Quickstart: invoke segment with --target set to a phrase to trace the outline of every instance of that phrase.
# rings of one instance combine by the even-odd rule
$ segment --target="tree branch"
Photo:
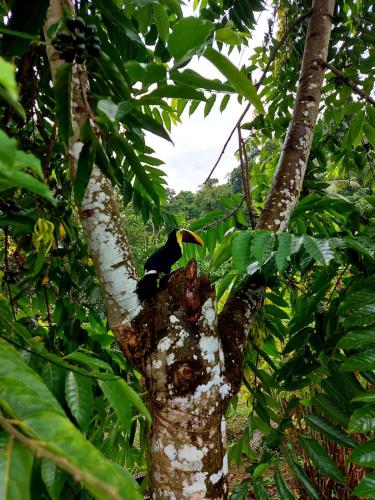
[[[322,67],[327,68],[338,77],[349,87],[362,98],[364,99],[374,106],[375,106],[375,99],[374,99],[363,91],[356,83],[342,73],[342,71],[320,58],[317,60]]]
[[[332,22],[331,21],[335,0],[313,0],[313,11],[308,28],[296,98],[292,117],[272,186],[269,192],[266,204],[257,225],[257,229],[266,229],[276,231],[282,231],[287,228],[291,212],[299,196],[313,137],[314,128],[318,114],[319,102],[324,76],[324,70],[317,62],[318,58],[327,56]],[[244,341],[255,314],[262,301],[265,284],[251,276],[246,278],[234,293],[229,298],[218,318],[219,332],[224,348],[226,359],[226,376],[231,378],[231,384],[239,386],[241,378],[241,370],[243,355]]]
[[[335,0],[314,0],[312,14],[307,32],[301,70],[292,117],[277,168],[274,177],[273,183],[268,195],[266,203],[257,225],[257,229],[268,229],[276,231],[284,231],[288,226],[290,215],[299,197],[305,173],[312,142],[314,130],[319,110],[319,104],[324,75],[324,69],[317,61],[321,59],[325,60],[327,56],[332,23],[331,22]]]

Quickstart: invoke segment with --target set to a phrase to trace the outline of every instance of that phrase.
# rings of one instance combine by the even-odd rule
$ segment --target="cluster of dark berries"
[[[75,60],[76,63],[80,64],[84,63],[88,55],[95,57],[99,57],[101,50],[101,44],[100,40],[96,35],[97,27],[92,24],[86,25],[85,21],[79,17],[67,17],[66,22],[66,27],[70,30],[60,32],[53,38],[52,43],[55,49],[61,53],[65,61],[71,63]]]

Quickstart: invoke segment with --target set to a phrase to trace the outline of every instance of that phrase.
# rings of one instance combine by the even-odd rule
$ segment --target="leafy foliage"
[[[199,232],[206,248],[188,248],[179,266],[195,256],[203,269],[211,273],[221,308],[231,292],[250,275],[266,284],[264,305],[251,332],[245,354],[244,385],[249,392],[249,418],[242,434],[229,450],[229,456],[252,475],[234,489],[232,498],[245,498],[251,485],[257,498],[267,498],[267,484],[271,475],[281,498],[342,498],[347,495],[375,498],[374,460],[374,404],[375,333],[374,264],[375,210],[373,165],[375,160],[375,107],[356,96],[337,76],[327,70],[319,116],[300,200],[292,214],[289,232],[278,234],[252,230],[243,198],[242,177],[237,167],[223,186],[211,179],[194,194],[186,191],[175,194],[167,189],[161,161],[147,143],[148,132],[171,141],[170,128],[204,103],[204,116],[217,107],[224,111],[231,96],[249,100],[260,113],[241,128],[252,132],[245,142],[255,220],[263,207],[291,115],[306,31],[304,22],[294,28],[267,71],[258,94],[248,77],[258,68],[263,69],[291,21],[310,8],[310,2],[279,2],[263,44],[240,69],[233,66],[228,55],[234,48],[246,45],[262,3],[257,0],[194,1],[196,17],[185,17],[177,0],[119,2],[96,0],[79,3],[78,15],[96,27],[103,54],[87,61],[89,88],[83,104],[89,119],[81,124],[82,148],[79,153],[76,176],[72,179],[64,153],[73,129],[70,77],[74,67],[69,63],[62,65],[52,88],[42,31],[48,1],[26,3],[16,0],[0,6],[2,16],[0,72],[0,223],[4,236],[0,248],[2,262],[0,304],[0,422],[4,428],[0,437],[0,476],[5,498],[29,498],[33,484],[52,499],[91,496],[102,498],[140,498],[142,490],[131,475],[145,475],[149,413],[142,398],[146,391],[139,373],[125,361],[106,322],[102,298],[73,203],[81,204],[94,163],[110,180],[124,202],[123,215],[139,270],[149,253],[164,240],[169,228],[186,225]],[[329,60],[369,94],[374,90],[373,6],[368,0],[356,1],[337,2]],[[194,55],[203,55],[220,70],[226,81],[212,80],[185,66]],[[262,435],[259,449],[251,450],[250,440],[257,432]],[[64,19],[47,34],[50,38],[64,26]]]

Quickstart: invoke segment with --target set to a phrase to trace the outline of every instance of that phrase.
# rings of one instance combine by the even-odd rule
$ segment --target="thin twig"
[[[346,76],[336,67],[326,62],[322,59],[318,59],[318,63],[323,67],[327,68],[338,77],[342,80],[342,82],[356,92],[359,96],[367,101],[375,107],[375,100],[356,85],[356,83]]]
[[[220,218],[209,224],[205,225],[202,229],[205,230],[218,224],[226,220],[234,215],[239,211],[245,200],[245,197],[243,197],[241,201],[237,207],[230,212],[228,213],[224,216]]]
[[[0,413],[0,426],[10,435],[29,449],[39,458],[43,458],[52,462],[72,476],[77,482],[85,481],[96,488],[105,495],[107,499],[121,500],[121,497],[114,486],[112,486],[99,479],[94,475],[76,467],[68,459],[63,456],[57,455],[48,450],[43,442],[26,436],[12,425],[11,421],[7,419]]]
[[[238,131],[239,153],[241,172],[242,176],[242,180],[244,195],[246,202],[249,218],[252,229],[254,229],[256,224],[255,223],[253,212],[251,192],[250,193],[249,181],[248,168],[246,152],[245,145],[241,133],[241,128],[239,125],[237,129]]]
[[[285,42],[290,33],[294,30],[295,27],[299,24],[305,19],[311,15],[313,9],[310,9],[309,11],[302,15],[293,23],[289,26],[280,40],[276,44],[271,51],[268,61],[259,80],[255,85],[255,89],[258,90],[264,79],[280,48]],[[251,103],[248,103],[236,123],[229,135],[223,147],[217,160],[211,170],[208,176],[203,184],[206,184],[209,180],[224,154],[227,147],[232,137],[236,130],[241,124],[243,119],[251,107]]]

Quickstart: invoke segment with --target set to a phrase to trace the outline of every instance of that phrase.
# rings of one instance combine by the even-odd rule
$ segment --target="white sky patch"
[[[188,105],[182,116],[182,123],[172,127],[171,135],[174,145],[151,133],[147,133],[146,143],[153,148],[157,157],[166,162],[161,168],[166,172],[168,185],[177,192],[184,190],[196,191],[205,180],[216,161],[224,144],[242,112],[246,104],[239,105],[236,95],[231,96],[227,107],[222,114],[219,109],[223,94],[218,94],[213,108],[207,117],[203,117],[204,102],[201,103],[193,115],[189,118]],[[264,33],[268,31],[267,19],[271,16],[271,10],[265,10],[260,15],[251,39],[249,43],[250,47],[239,54],[238,49],[233,50],[229,57],[233,64],[240,68],[242,64],[246,64],[248,59],[253,53],[254,48],[261,46],[264,38]],[[219,179],[220,183],[227,182],[226,175],[238,165],[235,155],[237,148],[237,136],[234,134],[213,176]],[[206,59],[194,57],[187,67],[192,69],[207,78],[225,80],[221,73],[210,63]],[[252,111],[249,111],[243,122],[250,121],[252,117]],[[253,78],[254,83],[259,77],[261,72],[256,72]]]

